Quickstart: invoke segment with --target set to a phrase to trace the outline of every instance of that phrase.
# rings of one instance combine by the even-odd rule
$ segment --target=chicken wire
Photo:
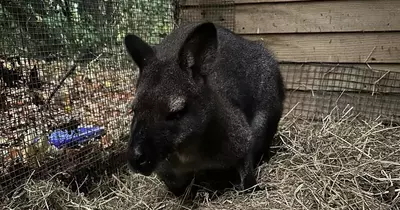
[[[234,0],[179,0],[179,12],[176,18],[179,20],[179,24],[182,24],[192,22],[210,21],[234,31],[235,23],[235,5]]]
[[[58,1],[46,0],[33,1],[29,0],[0,1],[0,23],[2,30],[0,34],[0,187],[0,195],[10,193],[28,178],[44,178],[63,172],[69,172],[70,176],[61,174],[60,178],[68,182],[96,175],[96,170],[123,164],[123,156],[118,152],[128,131],[130,118],[126,113],[128,104],[133,98],[135,75],[132,67],[132,63],[126,54],[122,41],[126,33],[134,33],[152,44],[157,43],[174,28],[174,11],[177,7],[168,0],[155,0],[151,1],[141,0],[62,0]]]
[[[350,113],[364,119],[376,119],[388,124],[392,125],[400,123],[400,106],[397,105],[400,101],[400,72],[385,70],[370,69],[368,66],[360,67],[345,65],[334,64],[300,63],[280,63],[281,69],[285,81],[287,96],[285,103],[285,114],[311,120],[321,120],[328,116],[333,119]]]

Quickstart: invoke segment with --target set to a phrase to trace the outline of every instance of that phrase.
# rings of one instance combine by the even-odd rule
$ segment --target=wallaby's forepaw
[[[245,174],[241,174],[241,180],[240,184],[234,186],[237,191],[244,191],[246,192],[251,191],[255,191],[262,190],[259,185],[257,185],[256,179],[253,173],[249,173]]]
[[[236,191],[243,191],[244,189],[243,185],[240,183],[241,184],[237,184],[233,185],[233,189]]]

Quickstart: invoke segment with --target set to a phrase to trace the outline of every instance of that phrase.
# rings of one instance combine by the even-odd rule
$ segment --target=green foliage
[[[0,34],[0,55],[4,54],[8,55],[15,54],[48,59],[57,57],[78,58],[88,53],[112,52],[117,47],[122,47],[122,40],[126,33],[134,33],[153,44],[158,43],[165,34],[169,33],[173,26],[171,0],[166,0],[0,0],[0,24],[2,32]]]

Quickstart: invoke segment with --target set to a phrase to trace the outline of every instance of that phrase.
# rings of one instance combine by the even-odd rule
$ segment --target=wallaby
[[[284,87],[278,63],[270,52],[259,43],[245,39],[222,27],[210,22],[202,22],[183,25],[164,38],[160,44],[151,46],[134,34],[125,35],[124,43],[127,51],[139,69],[135,98],[132,104],[133,117],[130,130],[130,138],[127,151],[128,164],[133,171],[149,176],[154,172],[166,184],[167,188],[177,196],[182,195],[196,174],[203,174],[208,171],[212,172],[234,169],[239,178],[235,186],[239,191],[253,187],[257,184],[254,169],[264,156],[268,158],[270,144],[276,132],[282,114],[284,97]]]

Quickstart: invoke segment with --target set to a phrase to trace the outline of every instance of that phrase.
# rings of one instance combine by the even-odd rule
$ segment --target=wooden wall
[[[276,56],[282,62],[312,62],[351,65],[361,67],[378,69],[387,71],[400,72],[400,0],[269,0],[235,0],[235,32],[248,39],[262,41]],[[189,13],[195,15],[202,12],[195,5],[199,5],[199,0],[186,0],[184,9]],[[221,13],[221,17],[217,17],[219,21],[227,19],[230,17],[222,17],[226,14]],[[400,87],[400,81],[394,87],[396,93]],[[396,112],[400,120],[400,108],[390,112]],[[297,70],[286,66],[282,71]],[[284,72],[285,75],[292,72]]]

